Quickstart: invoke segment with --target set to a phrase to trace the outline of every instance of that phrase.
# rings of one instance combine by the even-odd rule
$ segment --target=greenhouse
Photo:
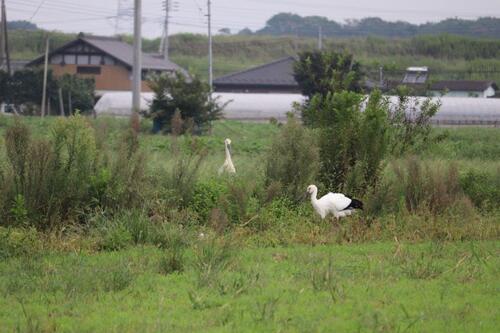
[[[239,93],[214,93],[214,98],[218,98],[221,103],[229,102],[224,111],[224,118],[234,120],[263,122],[273,118],[279,121],[284,121],[288,112],[293,111],[293,104],[303,102],[305,97],[299,94]],[[441,101],[441,106],[437,114],[433,117],[432,122],[438,125],[487,125],[500,126],[500,99],[467,98],[453,97],[444,97],[440,98],[432,98],[433,101]],[[96,115],[128,116],[131,112],[132,93],[128,92],[105,93],[95,106]],[[141,100],[141,110],[147,110],[154,96],[153,93],[143,93]],[[397,97],[391,95],[390,100],[393,105],[397,104]],[[424,101],[425,97],[416,97],[412,98],[420,103]]]

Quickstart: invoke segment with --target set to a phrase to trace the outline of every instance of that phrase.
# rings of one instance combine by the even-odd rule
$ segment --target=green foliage
[[[414,157],[411,157],[405,160],[403,165],[394,164],[394,172],[396,176],[396,183],[394,186],[402,192],[407,210],[415,212],[421,209],[426,209],[436,214],[442,214],[458,203],[463,203],[468,200],[464,195],[460,184],[457,167],[453,164],[446,166],[435,165],[431,166]],[[471,204],[465,204],[466,209],[472,211]]]
[[[297,200],[303,197],[306,187],[313,182],[317,174],[319,166],[319,151],[317,147],[316,137],[309,131],[301,126],[294,118],[289,118],[286,125],[282,127],[281,132],[273,141],[266,157],[266,165],[265,174],[267,187],[273,184],[280,187],[283,195],[293,200]]]
[[[219,118],[224,106],[219,104],[217,100],[210,98],[210,90],[209,86],[196,77],[189,79],[182,72],[176,72],[174,76],[166,75],[153,76],[148,83],[155,95],[151,105],[150,110],[147,115],[163,126],[167,126],[167,131],[175,112],[179,110],[183,120],[192,120],[197,128],[201,130],[211,121]]]
[[[86,112],[92,110],[94,106],[95,95],[94,97],[95,85],[94,80],[85,78],[80,78],[74,75],[65,74],[57,80],[58,87],[62,89],[63,98],[65,107],[65,112],[69,115],[69,98],[71,98],[71,103],[72,111],[78,110]]]
[[[331,51],[322,52],[320,51],[307,51],[300,54],[298,60],[294,65],[294,76],[300,88],[302,94],[310,98],[316,94],[325,95],[330,92],[331,93],[345,90],[358,92],[361,91],[361,83],[362,75],[360,63],[354,60],[352,55],[339,53]]]
[[[210,179],[210,180],[196,183],[191,206],[195,212],[199,215],[201,221],[206,222],[209,220],[212,210],[216,208],[219,204],[222,196],[227,193],[227,188],[224,183],[217,179]]]
[[[27,126],[17,119],[5,132],[5,141],[8,164],[1,170],[6,176],[1,179],[0,188],[4,194],[0,202],[0,212],[6,224],[18,224],[22,220],[38,228],[60,227],[68,223],[82,221],[89,211],[97,207],[114,210],[127,206],[134,207],[144,181],[142,160],[137,150],[137,143],[124,139],[123,145],[111,159],[104,158],[105,152],[97,149],[95,132],[86,119],[81,116],[73,116],[66,118],[58,118],[51,126],[49,139],[32,137]]]
[[[234,250],[230,241],[224,239],[208,238],[200,241],[194,248],[194,259],[193,266],[195,273],[198,287],[203,287],[210,286],[215,282],[222,272],[226,270],[230,264],[231,260],[234,255]]]
[[[173,142],[171,149],[172,162],[168,169],[163,171],[165,185],[171,192],[172,197],[171,200],[177,202],[176,207],[185,207],[191,203],[195,187],[196,182],[199,176],[200,168],[207,155],[207,151],[202,142],[197,137],[189,137],[183,146],[179,141]]]
[[[4,260],[11,257],[28,256],[33,256],[38,253],[39,253],[42,247],[42,242],[35,229],[29,228],[28,229],[8,228],[0,227],[0,259]]]
[[[42,100],[43,82],[43,70],[22,69],[24,70],[14,72],[10,77],[4,72],[0,70],[0,101],[18,106],[25,104],[35,105],[38,106]],[[57,95],[57,83],[50,70],[47,77],[47,99],[55,108]],[[29,108],[25,108],[27,113],[29,114]],[[24,112],[21,108],[19,111]]]
[[[316,37],[318,33],[318,26],[322,27],[323,36],[346,37],[373,36],[396,37],[407,37],[428,34],[440,34],[445,33],[468,36],[497,38],[500,33],[499,23],[499,18],[487,17],[479,18],[476,20],[468,20],[456,18],[451,18],[434,23],[414,24],[405,21],[389,22],[377,17],[369,17],[358,20],[353,20],[343,24],[338,23],[325,17],[317,16],[301,16],[296,14],[286,13],[279,13],[270,18],[266,23],[265,27],[254,32],[260,35],[266,35],[285,36],[294,35]]]
[[[410,152],[415,152],[420,150],[426,146],[432,144],[431,129],[430,119],[435,115],[441,106],[440,102],[434,102],[429,98],[420,103],[417,99],[410,97],[405,89],[401,88],[398,92],[399,98],[399,102],[395,109],[390,113],[391,131],[391,153],[398,156]]]
[[[330,190],[343,190],[352,193],[363,193],[369,186],[373,186],[377,182],[382,167],[382,163],[388,152],[389,138],[388,134],[389,126],[388,116],[389,112],[389,104],[379,91],[374,91],[366,102],[365,112],[361,111],[363,100],[363,95],[345,91],[337,93],[329,93],[325,96],[318,94],[302,107],[304,113],[308,115],[308,119],[319,128],[319,141],[321,161],[320,170],[320,181]]]
[[[28,115],[39,111],[39,106],[42,100],[43,75],[43,71],[39,69],[24,69],[16,72],[10,77],[5,71],[0,71],[0,101],[9,104],[13,104],[18,107],[18,112]],[[75,75],[66,74],[59,78],[55,78],[50,70],[47,79],[47,99],[53,110],[59,110],[59,101],[58,88],[62,89],[65,111],[69,110],[69,95],[71,95],[71,106],[73,111],[76,110],[88,111],[93,109],[94,103],[94,93],[95,85],[93,80],[80,78]]]
[[[474,204],[476,207],[487,210],[493,210],[498,209],[498,204],[500,201],[500,170],[497,170],[491,174],[486,171],[470,170],[460,178],[460,183],[464,191]]]

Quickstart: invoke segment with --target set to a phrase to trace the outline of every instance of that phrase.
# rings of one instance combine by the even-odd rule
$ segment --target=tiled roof
[[[133,46],[125,42],[118,38],[112,37],[89,36],[81,35],[77,39],[51,52],[51,55],[59,52],[72,45],[80,40],[94,47],[111,56],[130,68],[133,66]],[[149,70],[164,70],[171,71],[178,70],[185,73],[185,69],[170,61],[165,61],[164,59],[142,52],[142,68]],[[31,65],[43,62],[43,55],[30,62]]]
[[[286,86],[299,87],[293,75],[293,64],[296,59],[292,56],[280,59],[273,62],[238,72],[219,77],[214,80],[214,84],[227,85],[256,85],[279,86]]]

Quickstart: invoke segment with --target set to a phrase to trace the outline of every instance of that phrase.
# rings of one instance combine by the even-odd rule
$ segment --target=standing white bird
[[[341,217],[349,216],[353,213],[354,209],[363,209],[363,203],[359,200],[348,197],[341,193],[329,193],[323,196],[319,199],[317,199],[317,194],[318,190],[316,185],[311,185],[307,187],[307,191],[311,196],[311,201],[312,205],[315,210],[321,217],[323,220],[331,212],[337,219]]]
[[[225,159],[224,163],[219,169],[218,173],[220,174],[224,172],[232,173],[236,173],[236,171],[233,163],[231,157],[231,140],[227,137],[224,142],[225,146]]]

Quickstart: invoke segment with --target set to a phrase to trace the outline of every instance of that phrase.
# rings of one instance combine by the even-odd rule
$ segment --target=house
[[[239,93],[278,93],[299,94],[300,90],[299,86],[294,76],[294,63],[297,59],[293,56],[289,56],[275,61],[245,70],[233,73],[216,78],[213,82],[214,92]],[[366,78],[363,83],[363,87],[366,91],[370,91],[376,88],[381,90],[385,86],[379,82]]]
[[[115,37],[86,36],[80,33],[78,38],[49,53],[49,64],[55,76],[60,76],[66,74],[75,74],[82,77],[95,79],[96,94],[113,91],[130,91],[132,84],[133,46]],[[180,71],[187,76],[187,72],[178,65],[159,56],[142,53],[142,91],[147,92],[151,91],[145,80],[148,74],[166,72]],[[30,62],[27,66],[43,66],[45,60],[43,55]]]
[[[402,81],[402,84],[413,84],[411,85],[420,84],[425,84],[427,81],[429,75],[428,71],[428,67],[422,66],[424,67],[408,67]]]
[[[292,55],[266,64],[216,78],[213,82],[215,92],[234,92],[257,93],[300,93],[298,84],[295,80],[293,66],[295,59]]]
[[[429,94],[432,96],[461,97],[476,97],[483,98],[494,97],[498,88],[495,82],[491,81],[480,81],[466,80],[454,81],[451,80],[447,81],[440,81],[432,84],[429,90]]]

